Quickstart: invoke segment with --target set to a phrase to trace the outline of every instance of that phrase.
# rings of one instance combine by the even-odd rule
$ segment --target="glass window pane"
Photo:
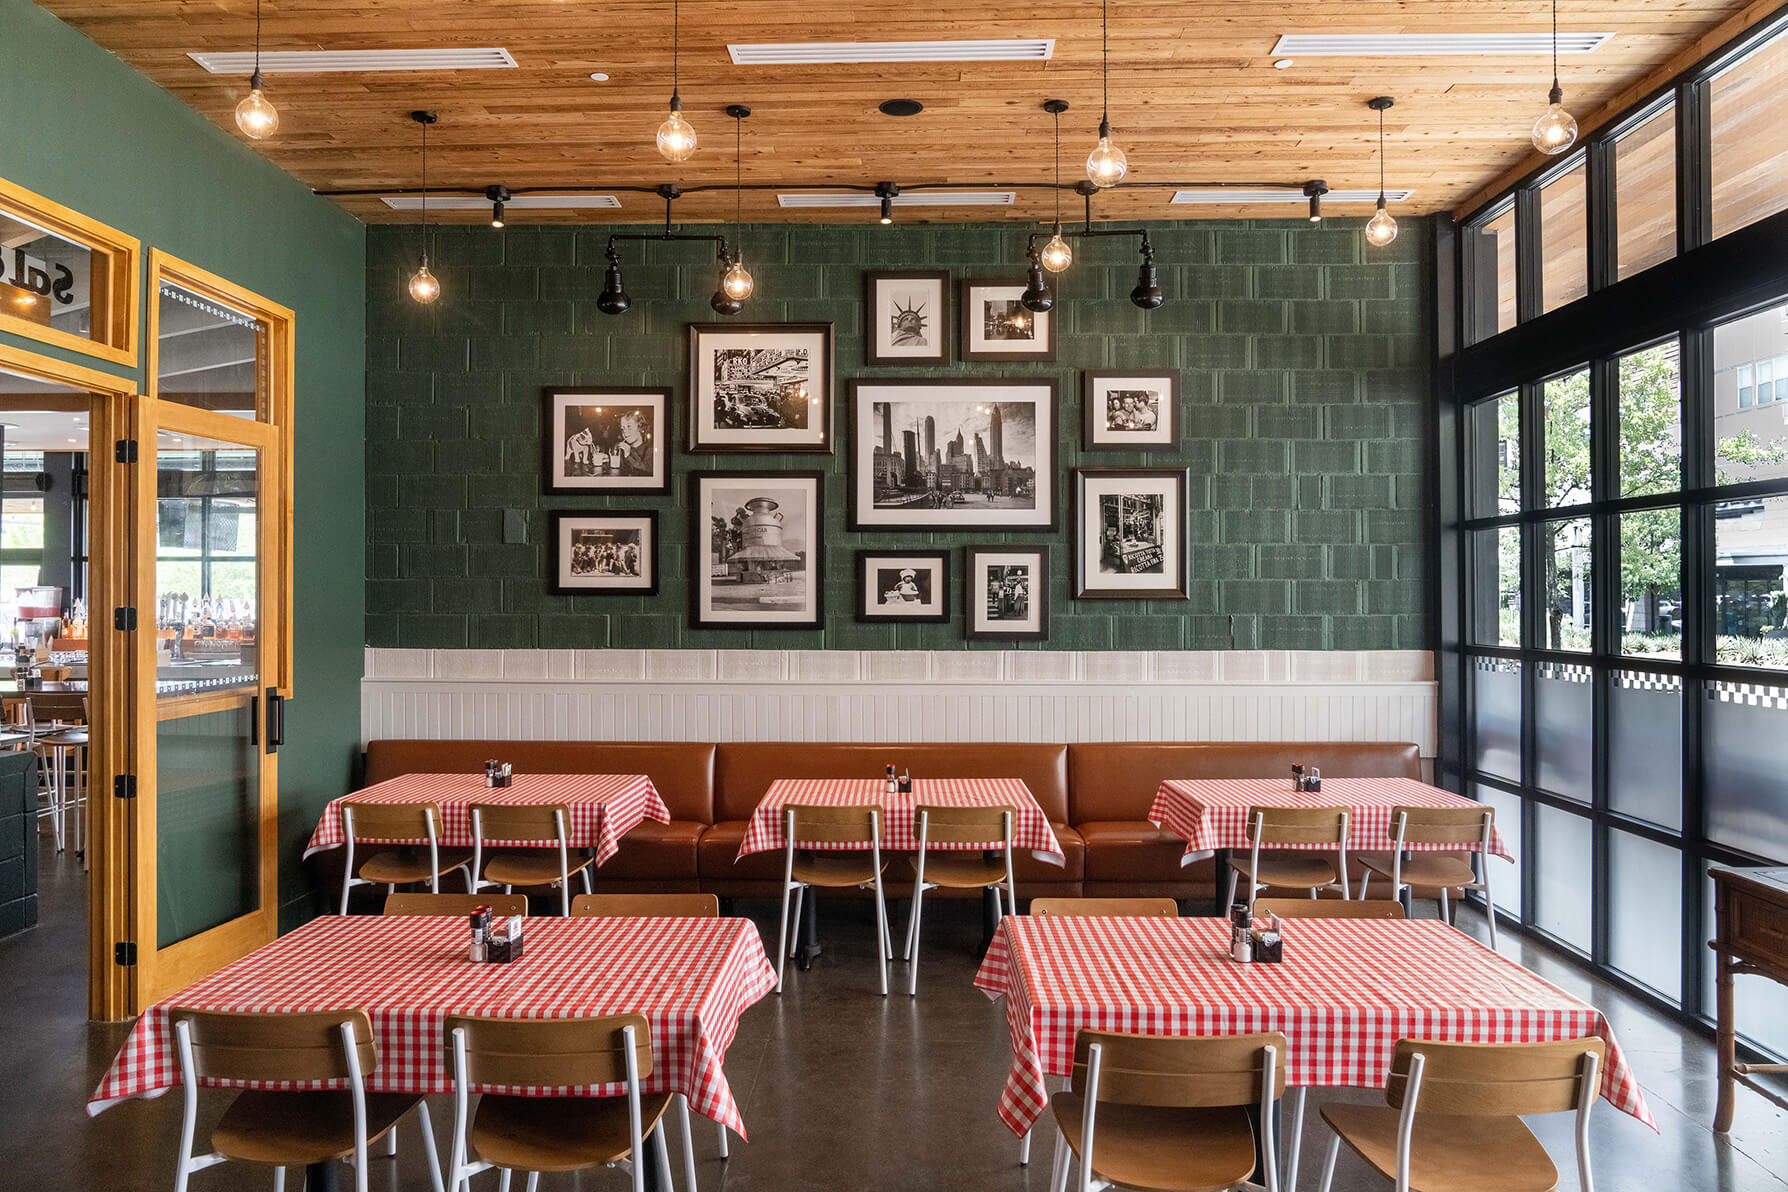
[[[44,545],[44,500],[40,497],[8,495],[3,504],[3,514],[0,518],[0,547],[9,550],[41,550]]]
[[[1704,687],[1703,723],[1704,745],[1701,753],[1709,838],[1725,845],[1778,862],[1788,862],[1788,801],[1783,800],[1783,740],[1788,737],[1788,687],[1749,683],[1709,682]]]
[[[1543,523],[1541,527],[1542,609],[1545,625],[1543,646],[1550,649],[1587,652],[1591,647],[1592,618],[1591,533],[1589,518]]]
[[[1676,255],[1676,160],[1675,110],[1672,104],[1621,136],[1614,144],[1614,181],[1616,196],[1616,279],[1623,279]]]
[[[1590,451],[1590,381],[1588,368],[1547,381],[1544,386],[1543,397],[1545,423],[1545,506],[1550,507],[1584,503],[1591,499],[1592,469]]]
[[[1788,424],[1773,391],[1772,378],[1779,375],[1774,362],[1788,351],[1788,305],[1738,319],[1715,328],[1713,339],[1714,373],[1714,429],[1717,483],[1725,484],[1788,477]],[[1772,391],[1768,402],[1760,395],[1766,387]]]
[[[106,343],[111,336],[103,318],[97,335],[93,327],[95,311],[105,312],[113,258],[107,252],[95,253],[85,245],[46,230],[11,212],[0,211],[0,244],[6,247],[0,255],[0,296],[7,312],[36,324],[88,340]]]
[[[1520,451],[1518,394],[1512,392],[1477,403],[1469,411],[1470,493],[1468,517],[1490,517],[1520,512]]]
[[[1617,518],[1619,529],[1621,653],[1680,658],[1682,637],[1681,562],[1681,510],[1674,508],[1627,513]]]
[[[1784,566],[1788,563],[1788,496],[1768,496],[1722,502],[1714,507],[1716,659],[1720,663],[1788,669],[1788,596],[1785,592]]]
[[[1678,364],[1678,340],[1672,340],[1624,355],[1617,362],[1617,386],[1620,424],[1619,496],[1626,497],[1676,492],[1681,486],[1680,378]]]
[[[1673,829],[1681,828],[1682,682],[1680,676],[1632,671],[1612,671],[1609,678],[1609,805],[1613,810]]]
[[[254,911],[259,905],[260,849],[259,749],[253,744],[254,705],[244,698],[240,704],[224,710],[157,720],[157,772],[156,825],[158,925],[157,947],[165,947]]]
[[[1468,342],[1479,342],[1514,327],[1517,321],[1517,280],[1516,217],[1512,203],[1494,218],[1466,230],[1465,270],[1468,288],[1466,298],[1466,335]]]
[[[1541,663],[1537,665],[1535,688],[1536,782],[1542,789],[1560,796],[1587,803],[1592,796],[1593,693],[1591,669],[1587,666]]]
[[[1520,530],[1516,525],[1472,532],[1471,538],[1472,554],[1471,597],[1473,611],[1471,629],[1472,640],[1477,644],[1515,646],[1521,645]]]
[[[1520,918],[1523,906],[1521,872],[1523,839],[1520,797],[1488,786],[1474,785],[1471,794],[1476,800],[1495,809],[1495,827],[1506,844],[1513,863],[1494,857],[1485,858],[1485,865],[1495,905]]]
[[[1721,236],[1788,207],[1788,190],[1781,181],[1788,173],[1788,137],[1783,136],[1783,95],[1788,86],[1788,36],[1776,36],[1752,54],[1718,74],[1710,83],[1710,113],[1712,140],[1713,235]]]
[[[1682,922],[1682,864],[1679,850],[1618,830],[1609,832],[1609,907],[1610,913],[1609,964],[1677,1002],[1681,1000],[1681,954],[1674,928]]]
[[[156,390],[159,398],[254,420],[262,411],[266,389],[266,324],[167,281],[162,283],[159,298]]]
[[[1734,977],[1734,1024],[1741,1037],[1780,1054],[1788,1053],[1788,987],[1759,974],[1745,974]],[[1713,881],[1703,876],[1704,938],[1711,940],[1715,936],[1716,907]],[[1703,963],[1703,1009],[1711,1017],[1715,1011],[1715,965],[1710,952]]]
[[[1478,771],[1514,782],[1521,782],[1521,663],[1506,659],[1479,657],[1472,660],[1474,731],[1474,766]]]
[[[1542,312],[1546,312],[1582,297],[1588,292],[1587,253],[1587,199],[1586,166],[1581,159],[1576,166],[1542,187],[1539,193]]]
[[[1536,902],[1535,925],[1566,943],[1587,952],[1591,945],[1591,822],[1582,816],[1544,804],[1535,804],[1535,839],[1528,843],[1535,856],[1534,866]]]
[[[255,687],[258,677],[256,620],[260,569],[257,536],[260,470],[256,452],[227,443],[164,431],[159,432],[155,462],[157,470],[156,606],[158,691],[165,697],[222,687]]]

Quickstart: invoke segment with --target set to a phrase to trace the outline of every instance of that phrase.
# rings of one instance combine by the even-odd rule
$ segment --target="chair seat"
[[[928,850],[925,859],[924,877],[928,884],[946,888],[967,889],[978,889],[1005,883],[1007,871],[1003,856],[989,860],[982,852],[940,852]],[[917,870],[916,857],[907,859],[909,868],[916,877]]]
[[[1415,887],[1456,889],[1477,884],[1477,878],[1466,854],[1443,852],[1415,852],[1406,857],[1401,868],[1401,878],[1404,883]],[[1391,853],[1371,852],[1356,855],[1360,864],[1373,873],[1388,878],[1392,876],[1393,858]]]
[[[1139,1192],[1213,1192],[1234,1187],[1251,1177],[1255,1168],[1255,1139],[1246,1110],[1238,1107],[1208,1108],[1151,1107],[1101,1103],[1097,1111],[1092,1169],[1096,1177]],[[1084,1101],[1079,1094],[1063,1091],[1050,1099],[1055,1119],[1074,1154],[1080,1156]]]
[[[369,881],[390,884],[425,882],[468,864],[472,858],[469,850],[438,849],[439,867],[431,866],[428,850],[424,848],[417,850],[407,849],[374,853],[359,868],[358,876]]]
[[[570,1172],[629,1157],[631,1146],[627,1100],[623,1096],[542,1098],[486,1094],[481,1098],[472,1125],[470,1142],[478,1157],[503,1168],[536,1172]],[[670,1093],[641,1096],[642,1138],[646,1137],[670,1105]]]
[[[557,885],[561,876],[559,855],[556,847],[514,852],[503,852],[488,856],[484,862],[483,880],[508,886]],[[567,873],[576,874],[592,863],[589,856],[574,851],[567,853]]]
[[[1278,888],[1305,889],[1339,883],[1339,876],[1334,861],[1329,854],[1288,852],[1260,856],[1259,874],[1252,874],[1251,858],[1245,854],[1231,854],[1230,866],[1245,876],[1253,876],[1259,884]]]
[[[793,880],[807,885],[825,887],[855,887],[871,883],[876,879],[872,853],[866,850],[835,852],[797,852],[793,864]],[[884,858],[881,869],[885,873],[891,861]]]
[[[347,1090],[303,1092],[249,1090],[241,1093],[227,1109],[212,1132],[212,1149],[233,1160],[279,1166],[300,1166],[352,1155],[354,1148],[354,1123],[351,1094]],[[416,1094],[370,1093],[366,1095],[367,1137],[369,1145],[388,1131],[423,1098]]]
[[[1411,1187],[1414,1192],[1554,1192],[1559,1175],[1546,1150],[1517,1117],[1468,1117],[1417,1113],[1411,1145]],[[1343,1142],[1387,1179],[1395,1179],[1399,1111],[1385,1106],[1330,1104],[1323,1107],[1322,1116]]]

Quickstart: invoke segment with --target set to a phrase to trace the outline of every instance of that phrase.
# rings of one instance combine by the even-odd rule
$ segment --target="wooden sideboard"
[[[1737,1061],[1733,979],[1736,975],[1756,973],[1788,986],[1788,867],[1747,869],[1715,867],[1709,872],[1715,884],[1716,912],[1716,938],[1709,944],[1716,954],[1717,1040],[1720,1074],[1714,1131],[1723,1133],[1729,1130],[1733,1119],[1735,1085],[1740,1083],[1786,1109],[1788,1100],[1753,1079],[1754,1075],[1788,1073],[1788,1065],[1745,1064]]]

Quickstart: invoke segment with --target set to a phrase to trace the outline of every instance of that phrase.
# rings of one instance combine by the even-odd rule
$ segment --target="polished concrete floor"
[[[712,1124],[697,1119],[699,1192],[968,1192],[1039,1192],[1048,1185],[1050,1144],[1041,1134],[1030,1167],[1017,1166],[1017,1142],[993,1114],[1010,1058],[1002,1008],[971,988],[980,926],[968,904],[929,910],[919,998],[876,996],[867,908],[822,903],[821,936],[827,952],[810,973],[791,970],[785,990],[747,1011],[725,1065],[752,1137],[719,1160]],[[0,1136],[0,1189],[161,1190],[171,1188],[180,1109],[177,1097],[123,1104],[90,1121],[83,1107],[125,1033],[123,1026],[89,1025],[84,1018],[84,884],[70,860],[44,852],[43,924],[0,943],[0,991],[7,1013],[7,1045],[0,1049],[0,1097],[7,1129]],[[1788,1191],[1788,1115],[1741,1091],[1736,1129],[1724,1139],[1710,1133],[1714,1081],[1712,1044],[1564,963],[1504,935],[1502,947],[1559,985],[1604,1007],[1642,1082],[1661,1134],[1601,1104],[1592,1122],[1593,1165],[1600,1189]],[[412,1123],[406,1123],[400,1157],[374,1162],[370,1187],[378,1192],[429,1188]],[[1378,1094],[1316,1092],[1311,1097],[1301,1188],[1315,1188],[1326,1135],[1314,1108],[1331,1095],[1372,1101]],[[227,1164],[193,1176],[193,1190],[272,1187],[264,1171]],[[1560,1166],[1566,1188],[1576,1188],[1569,1118],[1534,1123]],[[628,1184],[616,1171],[542,1179],[542,1189],[623,1189]],[[1335,1186],[1346,1191],[1387,1188],[1343,1156]],[[773,932],[775,906],[741,905]],[[216,1113],[224,1099],[207,1093],[205,1110]],[[495,1188],[489,1174],[474,1185]]]

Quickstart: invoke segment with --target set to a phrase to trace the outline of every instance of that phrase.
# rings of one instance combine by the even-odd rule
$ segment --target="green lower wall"
[[[847,533],[843,404],[834,412],[841,439],[835,457],[673,456],[673,495],[611,502],[659,509],[663,575],[658,597],[562,597],[546,590],[548,512],[604,507],[605,499],[543,497],[540,392],[547,385],[667,385],[686,402],[686,323],[716,320],[706,304],[715,284],[711,245],[625,244],[631,312],[614,319],[596,311],[608,228],[477,227],[440,230],[433,255],[445,294],[433,308],[416,307],[403,290],[419,244],[415,228],[372,227],[367,232],[367,639],[374,646],[457,648],[746,647],[879,649],[964,647],[959,551],[952,624],[892,627],[854,622],[854,548],[1048,541],[1055,548],[1049,649],[1425,648],[1423,442],[1427,370],[1420,295],[1429,245],[1424,223],[1411,218],[1390,250],[1367,250],[1358,220],[1177,223],[1152,229],[1168,304],[1146,315],[1126,301],[1137,271],[1133,241],[1082,242],[1059,288],[1057,363],[1045,365],[956,365],[942,369],[865,369],[861,323],[865,269],[947,267],[955,277],[1022,276],[1024,228],[1017,225],[747,226],[743,244],[758,287],[742,319],[835,321],[839,396],[851,376],[1047,376],[1060,382],[1058,490],[1068,495],[1067,470],[1079,463],[1181,463],[1191,467],[1192,599],[1188,602],[1079,602],[1069,599],[1069,530],[1040,534]],[[690,524],[682,474],[694,468],[811,467],[827,466],[826,628],[816,631],[693,630],[687,622]],[[1080,369],[1167,365],[1183,369],[1183,450],[1175,456],[1080,453]],[[504,542],[504,510],[526,511],[528,544]]]
[[[364,588],[361,552],[365,514],[363,459],[365,360],[364,230],[361,225],[75,31],[26,0],[0,0],[0,37],[10,65],[0,79],[0,176],[140,238],[145,250],[158,247],[285,305],[296,311],[295,477],[295,698],[289,707],[287,744],[281,755],[281,901],[286,923],[309,912],[308,883],[298,857],[324,803],[347,789],[358,748]],[[218,859],[199,851],[164,859],[201,881],[209,869],[225,872]],[[139,380],[138,370],[107,368]]]

